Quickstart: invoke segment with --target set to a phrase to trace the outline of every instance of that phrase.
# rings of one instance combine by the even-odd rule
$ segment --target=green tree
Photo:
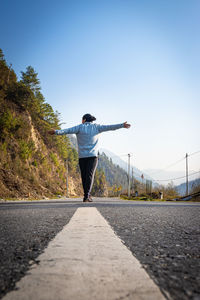
[[[122,188],[126,188],[127,186],[127,173],[121,168],[117,165],[113,164],[112,159],[108,158],[105,154],[106,153],[103,153],[99,155],[99,158],[98,169],[102,169],[104,172],[106,177],[107,183],[108,181],[109,186],[115,186],[113,185],[122,186]]]
[[[102,169],[98,170],[97,168],[95,175],[93,187],[92,192],[95,196],[106,196],[107,194],[107,186],[106,177],[104,171]]]
[[[4,55],[2,49],[0,49],[0,61],[4,61],[5,63]]]
[[[25,108],[29,107],[32,103],[34,98],[34,96],[32,92],[29,87],[25,86],[22,82],[14,82],[16,83],[12,83],[8,88],[6,92],[6,100],[8,100],[20,105],[21,106],[22,106]]]
[[[41,89],[40,85],[40,81],[37,76],[38,76],[38,72],[37,74],[32,66],[28,66],[26,69],[26,72],[21,71],[21,81],[33,91],[35,95]]]
[[[9,68],[4,57],[4,55],[2,49],[0,49],[0,90],[5,90],[7,88],[8,84],[15,82],[16,82],[17,78],[15,73],[11,67],[11,64]]]

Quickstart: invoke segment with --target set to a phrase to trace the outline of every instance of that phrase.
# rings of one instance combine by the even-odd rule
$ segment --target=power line
[[[200,153],[200,149],[199,151],[194,152],[190,154],[188,154],[188,157],[196,154]]]
[[[165,170],[173,166],[174,166],[185,159],[185,157],[182,158],[175,162],[169,165],[161,170],[156,171],[152,173],[151,172],[149,176],[153,176],[152,175],[161,173]],[[199,151],[194,152],[190,154],[188,154],[188,157],[196,154],[200,153],[200,149]]]
[[[163,169],[161,170],[156,171],[152,173],[150,173],[150,177],[151,176],[155,174],[158,174],[171,167],[177,164],[185,159],[185,157],[182,158],[175,162],[169,165]]]
[[[175,180],[181,179],[186,177],[184,176],[180,176],[182,177],[173,178],[158,180],[154,180],[154,179],[152,180],[157,182],[160,181],[168,181],[172,180],[170,181]],[[200,172],[199,171],[197,172],[196,172],[188,174],[188,177],[196,174]]]

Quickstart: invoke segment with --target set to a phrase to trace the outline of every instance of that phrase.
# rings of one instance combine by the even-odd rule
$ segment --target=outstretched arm
[[[126,122],[124,122],[124,123],[112,125],[100,125],[99,124],[98,129],[100,133],[105,131],[109,131],[116,130],[122,128],[128,128],[126,129],[130,128],[131,125]]]
[[[55,135],[53,134],[60,135],[71,134],[75,134],[79,132],[79,126],[80,125],[76,126],[62,130],[56,130],[52,129],[49,131],[47,132],[51,135]]]

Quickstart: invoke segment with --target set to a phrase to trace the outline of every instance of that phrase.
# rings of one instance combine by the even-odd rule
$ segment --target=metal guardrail
[[[166,201],[188,201],[192,200],[192,199],[197,197],[200,196],[200,191],[192,194],[189,194],[189,195],[176,198],[169,200]]]

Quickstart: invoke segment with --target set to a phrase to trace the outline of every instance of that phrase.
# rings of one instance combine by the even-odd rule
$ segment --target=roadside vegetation
[[[120,198],[125,200],[146,201],[173,201],[171,200],[180,201],[186,199],[187,201],[200,202],[200,185],[198,180],[197,182],[191,189],[188,197],[192,197],[188,200],[186,196],[182,197],[178,194],[177,190],[173,183],[169,183],[167,186],[161,185],[154,187],[151,192],[148,192],[145,188],[140,182],[139,184],[140,188],[139,189],[139,193],[132,192],[129,198],[127,192],[120,195]]]
[[[129,198],[127,193],[121,194],[120,198],[130,200],[154,201],[154,200],[158,201],[158,200],[162,201],[171,200],[177,197],[178,197],[178,193],[173,183],[170,183],[166,186],[162,185],[158,185],[154,187],[145,184],[138,181],[134,181],[134,183],[131,187],[131,192]]]

